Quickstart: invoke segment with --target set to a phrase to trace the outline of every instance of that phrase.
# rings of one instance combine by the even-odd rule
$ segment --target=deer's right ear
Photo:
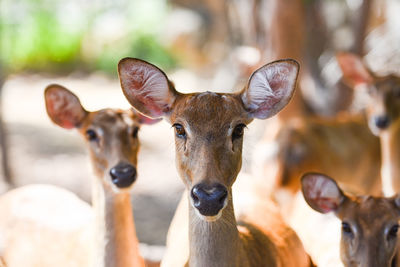
[[[327,213],[331,211],[336,211],[345,198],[345,196],[335,181],[331,178],[322,174],[314,173],[307,173],[301,178],[302,192],[304,197],[309,206],[315,210],[321,213]]]
[[[121,85],[124,95],[133,107],[142,113],[152,118],[159,118],[163,116],[167,116],[171,110],[174,102],[178,94],[173,87],[172,83],[169,82],[167,77],[164,72],[155,66],[147,62],[138,59],[130,58],[123,58],[118,65],[118,71]]]
[[[53,84],[46,87],[44,95],[45,95],[45,100],[47,113],[51,120],[58,125],[64,128],[69,129],[77,127],[80,125],[88,113],[82,106],[77,96],[63,86],[55,84]]]
[[[360,57],[357,55],[350,53],[341,52],[336,55],[336,59],[342,71],[344,81],[350,86],[354,87],[360,84],[367,84],[373,82],[373,76]]]
[[[299,65],[295,60],[289,59],[284,60],[279,60],[265,65],[254,72],[250,78],[247,86],[240,94],[243,103],[251,118],[265,119],[274,115],[286,106],[292,97],[296,86],[297,77],[299,72]]]

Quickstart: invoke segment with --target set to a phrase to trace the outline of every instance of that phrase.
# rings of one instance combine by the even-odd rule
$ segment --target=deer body
[[[28,185],[11,190],[0,197],[0,211],[2,215],[0,222],[0,253],[7,267],[43,267],[58,266],[62,267],[87,266],[93,266],[93,223],[93,213],[91,207],[80,199],[74,194],[64,189],[50,185]]]
[[[276,178],[271,183],[271,190],[279,200],[279,192],[283,190],[293,195],[300,190],[300,176],[307,171],[323,172],[332,175],[338,175],[348,191],[363,193],[379,194],[382,190],[379,179],[381,164],[379,139],[372,134],[368,127],[366,118],[361,115],[342,115],[338,117],[329,119],[316,117],[292,120],[281,128],[273,141],[268,138],[263,141],[255,155],[262,155],[256,160],[261,166],[256,168],[262,171],[258,176]],[[271,157],[262,157],[263,152],[271,143],[277,146],[276,153]]]
[[[400,155],[400,120],[393,123],[389,130],[380,134],[381,147],[382,155],[382,168],[381,172],[383,192],[388,196],[390,196],[400,191],[400,169],[399,165]]]
[[[295,266],[308,266],[308,259],[297,236],[281,221],[277,224],[262,222],[269,214],[270,210],[257,209],[257,216],[251,212],[252,206],[248,205],[248,212],[237,222],[234,213],[232,188],[241,167],[242,138],[245,126],[255,118],[265,118],[273,116],[285,106],[292,96],[299,66],[292,60],[277,61],[261,68],[253,74],[248,86],[242,92],[234,94],[222,94],[210,92],[187,94],[178,93],[163,72],[152,64],[136,59],[126,58],[119,62],[119,74],[123,91],[129,102],[142,113],[153,118],[164,117],[175,127],[176,161],[177,169],[186,187],[188,194],[187,220],[189,240],[172,240],[172,242],[183,242],[183,246],[188,246],[189,254],[184,264],[197,267],[204,266],[210,267],[231,266],[277,266],[286,261],[296,262]],[[267,235],[273,231],[283,233],[285,237],[282,243],[277,243],[273,235]],[[282,256],[285,245],[302,252]],[[264,196],[255,202],[259,208],[263,208]],[[176,215],[177,219],[186,216]],[[173,252],[180,255],[180,250]]]

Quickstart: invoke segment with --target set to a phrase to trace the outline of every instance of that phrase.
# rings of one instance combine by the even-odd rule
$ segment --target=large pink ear
[[[336,55],[337,61],[342,71],[344,80],[349,86],[353,87],[360,84],[367,84],[373,82],[373,76],[360,57],[354,54],[350,53],[341,52]]]
[[[241,92],[241,97],[246,109],[253,118],[265,119],[274,115],[287,105],[294,93],[297,78],[299,71],[299,65],[295,60],[289,59],[272,62],[263,66],[253,73],[250,78],[247,86],[244,91]]]
[[[67,89],[60,85],[52,84],[47,86],[44,93],[45,97],[46,108],[48,115],[54,123],[64,128],[69,129],[77,127],[80,125],[88,113],[82,106],[77,96]]]
[[[164,72],[155,66],[147,62],[138,59],[130,58],[124,58],[119,62],[118,67],[119,76],[122,89],[125,96],[132,106],[143,114],[153,118],[158,118],[169,114],[178,93],[174,90],[172,83],[169,82],[167,77]]]
[[[326,213],[332,211],[336,211],[345,198],[345,196],[335,181],[331,178],[322,174],[314,173],[306,173],[301,179],[302,189],[303,195],[306,201],[310,207],[317,211],[322,213]]]

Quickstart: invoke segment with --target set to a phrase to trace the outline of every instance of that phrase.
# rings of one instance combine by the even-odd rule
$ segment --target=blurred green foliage
[[[101,70],[115,76],[117,63],[123,57],[136,57],[150,61],[167,69],[175,66],[176,62],[167,48],[162,45],[159,38],[162,25],[161,21],[168,9],[165,0],[124,0],[112,2],[105,0],[90,1],[78,0],[71,0],[67,2],[58,0],[2,0],[0,4],[0,59],[8,72],[30,71],[63,72]],[[113,36],[114,31],[119,33],[118,37]],[[103,31],[103,27],[111,29]]]

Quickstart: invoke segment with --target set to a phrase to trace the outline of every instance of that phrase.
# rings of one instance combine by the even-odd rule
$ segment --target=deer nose
[[[194,207],[197,208],[200,213],[205,216],[216,216],[224,206],[227,198],[228,193],[226,187],[221,184],[217,184],[209,185],[201,183],[194,186],[191,191],[191,197],[193,201]]]
[[[110,173],[112,181],[116,186],[120,188],[124,188],[128,187],[133,184],[133,183],[136,179],[136,169],[133,165],[125,163],[120,163],[110,169]]]
[[[378,128],[382,129],[386,129],[390,124],[390,120],[388,116],[386,115],[381,115],[383,116],[379,116],[375,118],[375,123]]]

